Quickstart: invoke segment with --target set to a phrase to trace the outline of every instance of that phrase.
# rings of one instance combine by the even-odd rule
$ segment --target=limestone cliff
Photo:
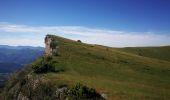
[[[52,56],[52,55],[57,53],[58,51],[58,41],[53,38],[56,36],[51,35],[47,35],[45,38],[45,55],[48,56]]]

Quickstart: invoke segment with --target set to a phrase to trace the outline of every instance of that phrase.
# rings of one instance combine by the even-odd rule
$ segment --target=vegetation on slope
[[[125,52],[131,53],[141,56],[152,58],[163,60],[170,61],[170,51],[169,53],[170,49],[170,46],[164,46],[160,47],[135,47],[131,48],[133,47],[129,48],[131,47],[120,49],[121,50]]]
[[[31,78],[36,80],[36,78],[41,79],[41,83],[45,83],[52,84],[52,86],[63,87],[67,86],[70,87],[75,86],[76,83],[80,83],[88,87],[94,88],[101,94],[108,99],[113,100],[113,99],[118,100],[137,100],[135,99],[142,100],[144,99],[149,100],[158,100],[162,99],[166,100],[170,99],[170,62],[162,56],[159,60],[159,55],[156,56],[142,56],[132,51],[131,50],[127,51],[123,49],[111,48],[103,46],[85,44],[80,42],[74,41],[59,37],[53,36],[57,42],[59,46],[59,51],[58,55],[54,55],[50,61],[53,62],[53,66],[55,66],[55,69],[61,69],[64,71],[58,72],[53,72],[49,71],[48,73],[37,74],[30,71]],[[41,63],[41,59],[38,59],[34,64],[40,61]],[[148,53],[147,52],[151,55],[152,52],[146,51],[144,52]],[[138,49],[137,47],[133,49]],[[169,57],[167,53],[167,58]],[[25,93],[28,94],[30,93]]]

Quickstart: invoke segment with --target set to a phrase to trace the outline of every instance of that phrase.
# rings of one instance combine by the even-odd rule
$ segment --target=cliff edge
[[[51,56],[58,52],[58,50],[56,49],[60,48],[58,46],[58,41],[54,38],[57,36],[51,35],[47,35],[45,38],[45,56]]]

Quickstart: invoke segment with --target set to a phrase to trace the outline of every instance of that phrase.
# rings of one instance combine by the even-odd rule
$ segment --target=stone
[[[56,38],[52,35],[47,35],[45,38],[45,56],[52,56],[54,54],[58,53],[58,50],[56,49],[60,48],[56,45],[57,43],[57,41],[53,39]],[[53,48],[53,46],[54,46],[54,47]]]
[[[101,96],[102,97],[107,100],[108,97],[106,93],[102,93]]]
[[[29,98],[28,98],[21,93],[19,93],[17,100],[29,100]]]
[[[56,98],[60,100],[64,100],[66,97],[65,98],[66,94],[67,90],[68,92],[68,88],[66,87],[61,87],[63,88],[58,88],[56,91]]]

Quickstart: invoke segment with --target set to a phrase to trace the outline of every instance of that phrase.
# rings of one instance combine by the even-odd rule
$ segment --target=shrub
[[[65,70],[59,67],[58,68],[53,64],[57,62],[55,61],[54,60],[53,62],[52,57],[44,57],[41,61],[37,63],[32,66],[33,72],[37,73],[41,73],[54,72],[58,72],[63,71]]]
[[[42,73],[51,72],[55,72],[55,66],[53,66],[50,62],[42,61],[41,65],[39,65],[33,66],[33,69],[35,73]]]
[[[99,93],[97,93],[95,89],[86,87],[87,86],[82,85],[78,83],[79,84],[77,84],[68,91],[68,99],[71,100],[82,100],[83,98],[83,100],[87,99],[94,100],[102,100],[102,98]]]
[[[82,43],[81,40],[77,40],[77,42]]]
[[[44,58],[37,64],[36,64],[32,67],[34,72],[37,73],[44,73],[51,72],[55,72],[55,67],[53,63],[51,61],[52,58]]]

